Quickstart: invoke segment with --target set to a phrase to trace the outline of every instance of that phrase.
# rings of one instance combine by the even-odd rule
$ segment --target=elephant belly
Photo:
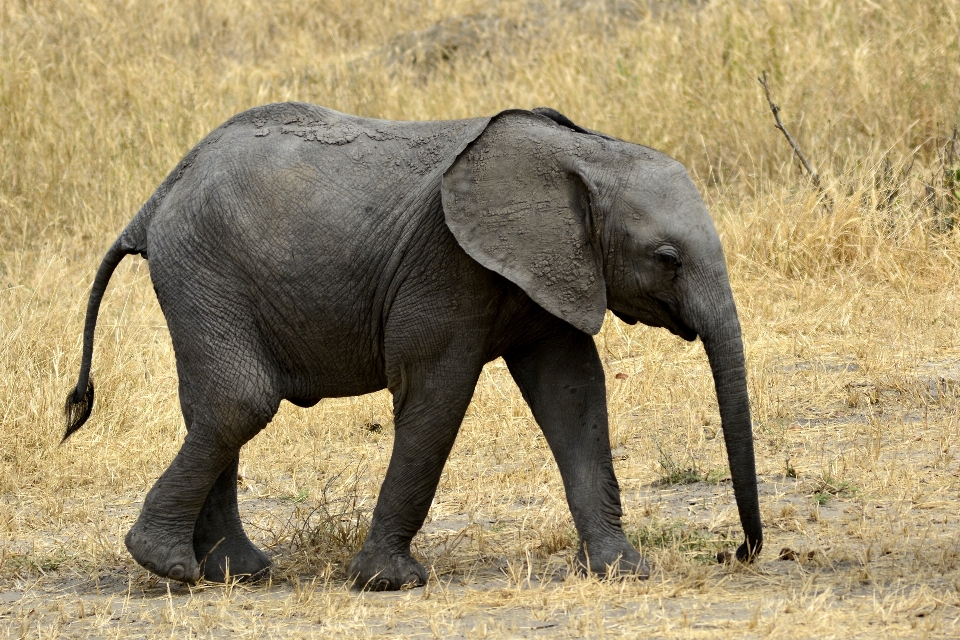
[[[386,380],[378,338],[356,308],[351,309],[349,305],[330,305],[326,308],[316,308],[289,310],[281,315],[260,310],[262,331],[269,336],[274,336],[275,343],[271,348],[282,395],[299,406],[310,406],[323,398],[361,395],[386,388]]]

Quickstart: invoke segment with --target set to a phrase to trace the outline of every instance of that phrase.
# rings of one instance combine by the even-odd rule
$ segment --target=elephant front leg
[[[410,554],[410,542],[422,526],[434,497],[439,480],[479,376],[479,365],[476,371],[466,375],[455,372],[446,374],[441,370],[404,372],[402,388],[394,390],[395,438],[391,458],[374,512],[369,534],[362,548],[349,565],[349,574],[358,588],[376,590],[392,590],[426,584],[427,574],[423,566]]]
[[[256,579],[265,577],[271,564],[270,559],[248,539],[240,520],[237,499],[237,486],[239,455],[236,455],[219,476],[210,490],[195,523],[193,535],[193,549],[203,577],[208,581],[223,582],[229,576]]]
[[[618,483],[614,474],[609,438],[604,372],[591,336],[570,327],[553,338],[539,342],[505,356],[509,369],[542,430],[560,470],[568,503],[581,540],[576,563],[580,569],[603,575],[613,572],[623,575],[649,576],[649,566],[626,538],[621,525],[622,510]]]

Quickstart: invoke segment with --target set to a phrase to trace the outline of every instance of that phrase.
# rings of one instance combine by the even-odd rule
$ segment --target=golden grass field
[[[460,637],[867,638],[960,637],[960,231],[960,0],[674,1],[587,0],[421,1],[103,0],[51,1],[3,0],[0,17],[0,637]],[[91,422],[61,447],[63,400],[78,378],[83,313],[95,269],[107,247],[180,157],[221,121],[248,107],[282,99],[314,102],[350,113],[394,119],[447,119],[491,114],[508,107],[553,106],[584,126],[658,148],[685,163],[718,222],[744,329],[767,546],[753,566],[718,565],[714,556],[741,541],[707,362],[700,344],[610,318],[596,339],[608,373],[611,432],[628,533],[654,564],[650,581],[606,581],[569,574],[576,541],[558,473],[540,432],[501,362],[487,366],[414,552],[432,574],[427,588],[387,594],[350,591],[342,566],[361,542],[390,453],[392,416],[387,392],[296,409],[289,404],[241,454],[241,511],[250,536],[275,558],[270,583],[186,586],[157,579],[133,563],[122,542],[148,488],[172,459],[183,436],[171,344],[142,259],[127,259],[114,277],[100,313],[93,372],[99,393]],[[814,188],[775,124],[756,76],[765,70],[785,124],[822,176],[824,191]]]

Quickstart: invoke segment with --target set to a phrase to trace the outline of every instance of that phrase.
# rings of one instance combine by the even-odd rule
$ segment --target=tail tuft
[[[80,374],[74,391],[69,394],[66,400],[64,410],[67,426],[62,442],[66,441],[72,433],[79,429],[91,415],[94,401],[94,388],[90,378],[94,341],[95,328],[99,307],[112,274],[125,255],[138,251],[146,251],[145,245],[141,248],[136,242],[128,242],[129,225],[106,253],[96,273],[88,301],[84,324],[83,341]]]
[[[67,397],[64,410],[67,426],[66,431],[61,442],[65,441],[87,421],[92,411],[94,400],[94,386],[92,380],[88,382],[85,392],[81,396],[79,387],[75,388]]]

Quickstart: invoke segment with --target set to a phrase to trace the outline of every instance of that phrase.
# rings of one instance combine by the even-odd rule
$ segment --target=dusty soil
[[[655,569],[649,581],[605,581],[571,575],[572,529],[544,527],[540,521],[562,496],[539,494],[522,485],[494,505],[468,513],[451,508],[443,491],[413,548],[432,574],[428,587],[396,593],[364,593],[348,588],[336,557],[348,558],[345,547],[325,555],[309,543],[337,521],[343,537],[361,536],[371,504],[358,504],[355,488],[339,493],[328,479],[324,505],[301,495],[273,496],[248,478],[241,478],[241,509],[250,535],[273,555],[277,567],[271,580],[254,584],[186,586],[157,579],[135,565],[118,546],[115,561],[94,567],[55,568],[58,550],[75,542],[74,536],[97,535],[95,525],[80,533],[44,531],[4,544],[4,588],[0,596],[0,622],[9,637],[153,637],[161,635],[216,637],[383,637],[584,637],[643,633],[652,637],[720,637],[735,630],[749,636],[821,637],[834,626],[838,637],[870,636],[875,623],[891,635],[953,637],[960,631],[958,491],[960,471],[942,425],[954,419],[938,405],[955,387],[959,361],[922,362],[901,389],[855,380],[846,387],[867,397],[806,410],[803,416],[785,419],[778,437],[787,440],[784,472],[762,474],[760,488],[767,538],[762,560],[752,566],[717,564],[716,554],[735,549],[740,533],[728,478],[722,473],[686,483],[664,476],[650,483],[629,462],[639,454],[626,443],[613,451],[625,499],[627,533],[645,550]],[[910,470],[917,480],[899,491],[864,491],[854,469],[815,474],[802,464],[872,450],[877,451],[875,468]],[[138,511],[140,497],[99,496],[91,516],[120,526],[109,543],[117,546]],[[855,376],[863,374],[856,362],[827,360],[770,365],[783,376],[795,379],[810,375]],[[924,394],[929,405],[920,411],[904,398],[907,392]],[[777,442],[758,428],[758,455]],[[378,433],[373,448],[389,451],[389,433]],[[852,610],[868,625],[846,625]],[[509,471],[509,466],[491,461],[491,473]],[[744,599],[744,594],[767,591],[768,597]],[[49,566],[36,566],[36,558],[46,558]]]

